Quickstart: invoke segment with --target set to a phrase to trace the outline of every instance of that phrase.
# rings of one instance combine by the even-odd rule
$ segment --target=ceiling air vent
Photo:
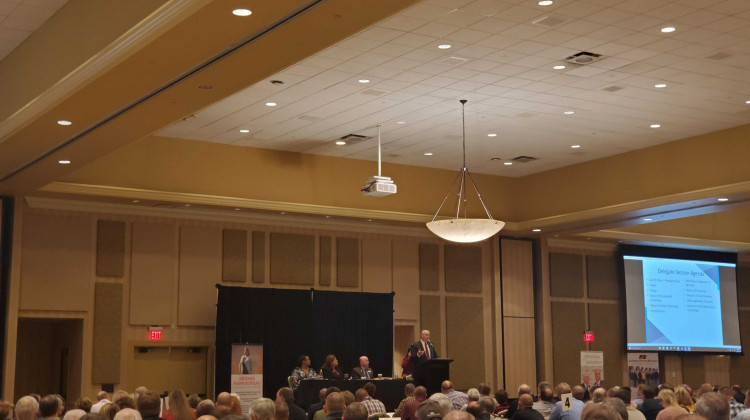
[[[366,140],[371,138],[373,137],[356,134],[351,133],[344,136],[339,139],[345,141],[350,144],[355,144]]]
[[[600,61],[604,58],[602,55],[584,51],[577,53],[566,58],[565,59],[566,62],[581,65],[587,65],[595,62]]]
[[[731,53],[723,52],[718,52],[713,54],[706,57],[707,59],[716,60],[722,60],[731,57],[732,55]]]
[[[511,159],[513,162],[524,163],[536,160],[539,158],[522,155]]]
[[[611,86],[605,87],[601,89],[602,91],[611,92],[616,92],[624,89],[624,87],[613,85]]]

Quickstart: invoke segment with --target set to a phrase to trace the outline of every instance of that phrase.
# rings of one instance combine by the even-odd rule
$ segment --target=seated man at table
[[[359,366],[352,369],[351,377],[354,379],[373,379],[373,370],[369,366],[369,361],[368,357],[363,355],[359,359]]]
[[[366,407],[368,411],[368,415],[372,415],[378,413],[387,413],[384,404],[380,401],[373,398],[372,397],[365,388],[361,388],[356,391],[355,396],[355,401],[362,404]]]
[[[414,398],[412,401],[405,403],[401,416],[402,420],[416,420],[416,412],[419,404],[427,399],[427,393],[426,388],[422,386],[417,386],[414,391]]]

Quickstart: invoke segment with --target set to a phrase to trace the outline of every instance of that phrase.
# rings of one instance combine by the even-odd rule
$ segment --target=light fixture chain
[[[484,202],[476,184],[473,179],[473,178],[468,170],[466,170],[467,174],[469,175],[469,179],[476,192],[480,202],[482,205],[487,215],[490,220],[494,220],[488,208]]]

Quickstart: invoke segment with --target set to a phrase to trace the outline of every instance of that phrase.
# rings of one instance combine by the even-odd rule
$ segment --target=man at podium
[[[414,343],[411,348],[411,360],[414,367],[419,366],[431,359],[437,358],[439,357],[434,347],[430,341],[430,330],[422,330],[420,336],[420,340]]]

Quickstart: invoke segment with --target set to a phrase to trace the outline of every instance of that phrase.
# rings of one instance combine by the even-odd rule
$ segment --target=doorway
[[[43,395],[52,394],[60,394],[68,402],[72,402],[81,397],[82,348],[83,332],[83,319],[75,319],[22,318],[18,319],[14,400],[32,393]]]
[[[415,325],[394,325],[394,377],[400,377],[403,371],[401,364],[403,358],[406,354],[408,349],[415,340]]]
[[[168,346],[136,346],[133,353],[132,372],[130,379],[131,387],[143,386],[160,394],[181,388],[187,395],[197,394],[204,398],[207,396],[208,347]]]

